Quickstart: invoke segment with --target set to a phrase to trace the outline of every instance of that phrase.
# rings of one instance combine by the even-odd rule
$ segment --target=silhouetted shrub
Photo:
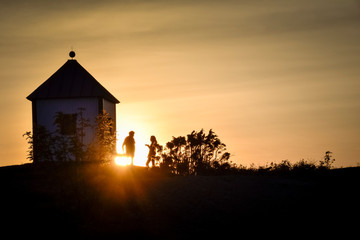
[[[275,163],[271,163],[271,168],[270,170],[277,173],[284,174],[289,172],[293,169],[292,168],[291,164],[289,160],[282,160],[281,162],[277,164]]]
[[[226,147],[211,128],[206,135],[203,129],[198,132],[193,131],[185,137],[186,136],[173,137],[172,141],[167,143],[162,156],[162,161],[159,166],[168,170],[173,174],[184,175],[212,174],[218,171],[222,172],[230,169],[232,167],[228,162],[230,157],[230,153],[226,152]]]
[[[116,141],[116,134],[113,128],[114,124],[109,114],[105,111],[97,116],[95,125],[90,125],[90,120],[83,118],[83,111],[85,110],[80,108],[78,114],[74,114],[73,119],[77,121],[78,124],[70,128],[65,126],[68,122],[63,120],[67,116],[61,112],[57,113],[54,118],[54,125],[57,129],[53,132],[49,132],[44,126],[39,125],[35,130],[35,135],[30,131],[23,134],[29,145],[27,158],[31,161],[37,160],[38,162],[57,161],[64,162],[76,160],[77,161],[83,160],[92,161],[110,161],[115,151]],[[91,128],[96,132],[96,136],[91,143],[85,146],[84,142],[85,132],[85,128]]]
[[[319,168],[324,169],[331,169],[332,167],[332,165],[335,161],[335,159],[332,159],[332,152],[330,151],[326,151],[325,154],[324,159],[319,162]]]
[[[292,167],[292,171],[297,174],[302,174],[313,173],[317,168],[315,164],[313,163],[308,162],[303,159],[300,160],[300,161],[293,164]]]
[[[295,175],[293,176],[300,175],[312,175],[317,173],[322,174],[326,172],[332,168],[332,164],[336,159],[332,159],[331,152],[327,151],[324,156],[324,160],[319,161],[318,165],[314,162],[310,162],[302,159],[298,162],[292,163],[288,160],[284,160],[279,163],[272,162],[269,164],[257,166],[253,163],[248,167],[243,165],[236,166],[236,165],[232,166],[232,173],[251,175]],[[218,165],[216,168],[220,168]],[[233,169],[236,168],[236,170]]]

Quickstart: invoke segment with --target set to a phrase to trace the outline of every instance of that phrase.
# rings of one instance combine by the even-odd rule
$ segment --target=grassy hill
[[[78,165],[28,165],[0,167],[1,198],[0,202],[3,233],[14,237],[23,235],[45,237],[66,237],[74,235],[85,237],[127,237],[170,239],[178,239],[199,236],[205,237],[255,235],[262,234],[278,236],[289,234],[301,235],[316,234],[323,236],[335,232],[352,234],[359,214],[359,168],[337,169],[329,171],[320,175],[302,176],[229,175],[219,176],[170,176],[157,170],[148,171],[140,167],[120,167],[109,165],[86,164]]]

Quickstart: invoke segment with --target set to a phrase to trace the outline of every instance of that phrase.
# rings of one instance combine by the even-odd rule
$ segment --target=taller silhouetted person
[[[131,166],[133,166],[133,162],[135,151],[135,141],[134,136],[135,132],[134,131],[130,131],[128,136],[124,139],[124,141],[122,145],[122,149],[124,152],[124,145],[126,149],[126,156],[131,158]]]

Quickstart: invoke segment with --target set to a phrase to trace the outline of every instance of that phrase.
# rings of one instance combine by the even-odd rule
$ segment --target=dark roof
[[[75,60],[72,59],[67,61],[64,65],[27,97],[27,99],[32,101],[38,99],[66,98],[99,97],[106,99],[111,102],[116,103],[120,102],[108,91],[89,73]]]

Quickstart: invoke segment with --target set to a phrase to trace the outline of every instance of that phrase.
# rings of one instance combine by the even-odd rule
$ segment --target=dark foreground
[[[292,238],[307,237],[316,235],[322,237],[338,234],[351,236],[356,232],[359,225],[359,173],[360,168],[337,169],[320,175],[302,176],[249,176],[245,175],[227,176],[193,176],[183,177],[169,176],[156,171],[147,171],[143,168],[124,168],[113,166],[83,165],[59,166],[42,166],[25,165],[0,168],[1,206],[1,227],[3,236],[20,237],[26,233],[26,237],[58,238],[79,236],[85,238],[94,238],[119,237],[130,238],[185,239],[197,236],[203,237],[242,238],[246,236],[282,236]]]

